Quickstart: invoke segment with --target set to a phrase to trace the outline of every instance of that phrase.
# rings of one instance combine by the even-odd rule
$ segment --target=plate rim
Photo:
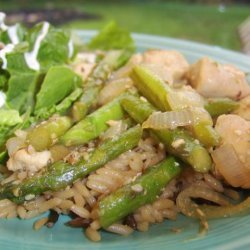
[[[250,70],[250,56],[246,55],[239,51],[232,50],[219,46],[215,45],[211,45],[195,41],[191,41],[189,40],[170,37],[169,36],[153,35],[144,33],[140,33],[132,32],[132,37],[135,41],[136,44],[145,48],[150,48],[150,43],[156,44],[158,48],[163,48],[167,46],[173,46],[178,50],[186,52],[191,52],[197,54],[197,57],[209,55],[207,56],[217,59],[223,58],[222,62],[229,62],[233,64],[238,64],[236,65],[244,70]],[[87,36],[88,38],[92,37],[98,33],[98,30],[92,29],[76,29],[72,30],[81,36]],[[185,49],[182,47],[185,46]]]
[[[146,40],[148,40],[153,44],[157,43],[160,47],[164,45],[166,50],[166,44],[172,44],[180,46],[186,45],[186,50],[192,53],[198,49],[195,48],[199,48],[199,52],[201,52],[196,55],[200,56],[204,50],[206,55],[208,53],[210,57],[211,52],[216,57],[220,56],[225,57],[225,54],[229,55],[230,59],[229,62],[233,58],[239,58],[239,64],[242,65],[250,70],[250,58],[244,54],[216,46],[199,43],[182,39],[178,39],[169,37],[165,37],[156,35],[143,34],[137,33],[132,33],[133,38],[137,41],[139,40],[141,47],[141,44],[145,45],[145,49],[149,44]],[[97,33],[97,30],[75,30],[79,33],[84,37],[91,37]],[[18,247],[15,242],[11,243],[7,241],[2,243],[1,240],[2,236],[0,236],[0,244],[7,249],[14,249],[11,247]],[[40,247],[32,245],[24,247],[22,245],[18,245],[23,249],[40,249]],[[99,249],[104,246],[101,244],[95,245],[97,243],[92,243],[91,249]],[[247,237],[246,242],[241,242],[241,245],[236,246],[243,249],[246,245],[243,243],[250,244],[250,239],[249,241]],[[217,249],[224,246],[224,244],[215,246],[211,245]],[[50,245],[47,244],[41,244],[41,249]],[[84,240],[83,242],[82,249],[90,249],[84,245]],[[55,247],[51,246],[51,249],[57,249],[57,243]],[[188,246],[183,245],[184,249],[187,249]],[[228,245],[227,249],[231,249],[231,245]],[[137,247],[130,249],[138,249]],[[238,64],[238,61],[233,63]],[[77,248],[72,247],[73,250]],[[165,242],[167,243],[167,238]],[[62,247],[63,242],[61,242]],[[158,47],[157,45],[154,47]],[[157,248],[157,241],[156,246]],[[32,230],[32,228],[29,229]]]

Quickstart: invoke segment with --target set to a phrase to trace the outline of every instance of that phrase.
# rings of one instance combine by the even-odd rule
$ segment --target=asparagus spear
[[[223,114],[229,113],[233,111],[237,108],[239,107],[239,103],[229,98],[209,98],[208,100],[207,98],[207,103],[205,104],[205,108],[209,113],[212,117],[216,117]]]
[[[172,110],[168,102],[168,95],[174,90],[166,84],[157,76],[146,67],[142,65],[136,65],[132,71],[131,76],[140,92],[155,106],[162,111],[167,111]],[[203,124],[202,122],[194,125],[194,133],[197,138],[203,144],[208,147],[215,146],[219,144],[219,135],[215,131],[211,125]]]
[[[172,154],[180,158],[185,162],[190,164],[196,171],[201,172],[206,172],[210,170],[211,166],[211,159],[207,150],[194,139],[190,135],[186,130],[179,128],[169,130],[158,130],[152,131],[153,135],[154,135],[165,145],[167,150]],[[125,95],[122,100],[121,103],[123,107],[134,120],[139,123],[143,123],[152,113],[157,110],[147,101],[132,95]]]
[[[142,65],[136,65],[133,69],[131,74],[131,78],[133,79],[136,86],[139,90],[149,101],[151,103],[157,108],[162,111],[167,111],[171,110],[171,108],[168,102],[167,96],[168,94],[171,90],[171,88],[166,84],[157,76],[146,67]]]
[[[64,145],[69,146],[82,144],[88,142],[88,141],[97,137],[103,132],[108,129],[107,121],[112,120],[119,120],[123,118],[124,114],[123,110],[120,104],[120,96],[111,102],[93,112],[84,119],[79,122],[75,125],[67,132],[61,137],[61,141]]]
[[[122,187],[103,199],[99,203],[99,207],[100,223],[103,228],[106,228],[117,221],[123,218],[137,209],[141,206],[145,204],[153,202],[157,197],[161,191],[171,179],[175,177],[181,172],[181,168],[179,163],[174,157],[170,157],[157,165],[148,169],[141,177],[125,186]]]
[[[73,107],[73,116],[76,121],[78,121],[84,118],[87,114],[91,108],[95,106],[97,102],[97,98],[100,91],[104,82],[107,80],[113,70],[117,67],[120,62],[119,59],[124,51],[111,51],[107,53],[107,54],[97,67],[94,70],[92,74],[88,79],[84,86],[83,90],[83,94],[78,102],[75,103]]]
[[[4,186],[0,188],[0,199],[7,198],[17,203],[22,203],[28,198],[34,197],[46,191],[55,191],[60,190],[66,187],[74,182],[78,179],[84,177],[91,172],[99,168],[108,162],[114,159],[121,154],[131,149],[137,145],[141,137],[142,133],[142,128],[138,125],[117,136],[110,140],[105,141],[95,150],[87,161],[82,160],[75,165],[71,165],[62,161],[57,162],[47,168],[42,174],[29,178],[25,180],[21,183],[16,185],[9,184]]]
[[[27,144],[29,144],[33,146],[37,151],[41,151],[46,149],[53,145],[59,137],[65,133],[71,126],[72,122],[70,118],[65,116],[62,117],[58,116],[53,116],[47,121],[42,122],[35,127],[28,131],[26,140]]]

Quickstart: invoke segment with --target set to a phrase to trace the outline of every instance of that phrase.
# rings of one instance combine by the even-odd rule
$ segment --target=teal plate
[[[144,233],[137,232],[127,237],[123,237],[109,233],[102,232],[102,241],[98,243],[93,243],[85,238],[81,229],[73,229],[65,226],[64,223],[68,220],[67,216],[60,217],[60,220],[52,229],[42,228],[39,232],[32,230],[33,222],[37,219],[25,220],[12,219],[10,220],[0,219],[0,250],[51,250],[55,249],[66,250],[111,250],[117,249],[121,250],[134,249],[152,250],[157,249],[179,249],[221,249],[225,250],[230,249],[250,249],[250,215],[239,217],[214,220],[209,222],[210,230],[205,236],[198,236],[199,225],[197,221],[191,220],[180,215],[176,221],[165,221],[164,223],[151,226],[149,231]],[[204,56],[208,56],[220,62],[234,64],[246,72],[250,72],[250,58],[242,54],[222,49],[218,47],[213,47],[192,42],[147,35],[133,34],[139,52],[149,48],[169,49],[175,49],[183,53],[191,63]],[[78,33],[83,40],[87,41],[97,32],[93,31],[78,31]],[[173,233],[175,228],[181,229],[180,233]]]

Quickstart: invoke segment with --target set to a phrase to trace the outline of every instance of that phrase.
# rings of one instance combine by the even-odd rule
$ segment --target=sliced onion
[[[201,198],[206,200],[211,201],[222,206],[229,206],[230,204],[226,198],[221,194],[209,188],[194,184],[180,192],[176,200],[177,208],[185,215],[190,217],[197,218],[200,220],[201,227],[201,231],[205,232],[208,228],[207,218],[205,213],[200,209],[200,206],[193,201],[192,198]]]
[[[250,188],[250,170],[244,167],[244,165],[239,159],[232,145],[230,144],[224,144],[212,152],[212,157],[215,164],[216,171],[218,171],[231,186],[235,187]]]
[[[205,215],[207,219],[223,218],[228,217],[241,215],[246,214],[250,212],[250,196],[240,203],[239,204],[226,206],[218,207],[206,205],[200,206],[200,208]]]
[[[193,123],[193,115],[190,109],[184,109],[179,111],[159,112],[155,112],[151,115],[149,117],[142,125],[143,128],[152,128],[157,130],[164,129],[175,129],[176,127],[185,126],[189,125]]]
[[[54,162],[56,162],[63,159],[65,157],[70,153],[70,150],[66,147],[62,145],[58,144],[56,144],[51,147],[49,151],[50,151],[53,161]]]
[[[98,101],[100,105],[103,105],[110,101],[125,91],[133,86],[133,83],[131,79],[127,77],[128,78],[123,78],[112,81],[105,86],[101,91],[99,96],[99,100]]]
[[[110,121],[109,126],[110,124],[110,128],[101,135],[100,138],[103,140],[111,138],[120,134],[126,130],[128,126],[127,125],[124,121],[120,120],[121,121]]]
[[[134,66],[134,63],[127,63],[127,64],[119,69],[113,73],[112,74],[110,77],[111,80],[114,81],[112,80],[117,80],[121,78],[125,78],[128,77],[131,71]]]
[[[173,84],[173,78],[172,74],[169,73],[168,68],[163,65],[159,64],[155,64],[143,63],[144,68],[145,67],[154,73],[154,74],[165,82],[170,83],[168,84]]]
[[[181,88],[177,89],[173,89],[168,93],[167,98],[169,104],[172,110],[177,110],[190,107],[204,107],[205,102],[203,97],[200,95],[194,90],[189,86],[184,86]]]
[[[226,197],[223,195],[211,189],[204,186],[194,184],[180,192],[178,196],[177,195],[176,203],[181,212],[187,216],[192,217],[199,217],[199,214],[197,214],[197,209],[199,206],[191,199],[194,198],[201,198],[208,201],[211,201],[217,204],[222,206],[226,206],[230,205],[230,204]]]
[[[201,123],[205,125],[205,124],[208,125],[213,125],[213,121],[212,118],[208,112],[202,107],[195,107],[191,108],[193,116],[193,124],[196,125],[194,124],[199,124]]]

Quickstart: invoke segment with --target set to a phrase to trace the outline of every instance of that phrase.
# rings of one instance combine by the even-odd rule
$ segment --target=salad
[[[168,220],[175,220],[180,213],[200,221],[200,232],[206,232],[209,228],[209,219],[238,215],[250,209],[250,199],[243,190],[250,189],[250,90],[245,73],[234,66],[220,64],[206,57],[191,65],[182,54],[177,51],[151,49],[141,53],[136,53],[135,44],[129,33],[113,22],[109,24],[87,43],[83,44],[72,32],[54,27],[46,22],[40,23],[29,29],[19,24],[8,26],[4,23],[5,14],[0,12],[0,65],[0,218],[15,218],[28,219],[43,214],[34,224],[36,231],[44,226],[53,227],[61,215],[68,215],[67,225],[76,228],[83,228],[87,237],[93,241],[101,241],[101,230],[128,236],[135,230],[144,232],[148,230],[150,225]]]

